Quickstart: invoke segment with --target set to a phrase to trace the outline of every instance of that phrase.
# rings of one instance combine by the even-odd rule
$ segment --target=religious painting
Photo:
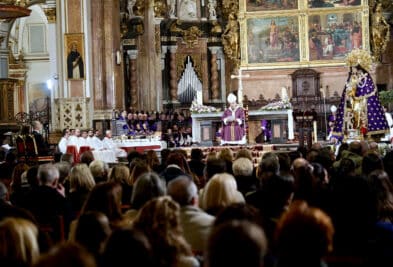
[[[66,78],[70,80],[78,80],[85,79],[85,69],[84,36],[82,32],[77,34],[65,34],[65,46],[66,70],[67,70],[66,74]]]
[[[343,7],[347,7],[360,6],[361,4],[361,0],[308,0],[308,7],[311,8],[328,8]]]
[[[28,103],[29,113],[35,115],[33,116],[43,122],[47,120],[47,118],[41,118],[42,115],[47,113],[48,107],[50,103],[51,92],[46,83],[38,83],[36,84],[28,84]]]
[[[308,18],[308,35],[309,61],[329,60],[343,60],[349,52],[350,52],[354,49],[363,49],[363,40],[362,13],[358,12],[338,13],[331,13],[310,15]]]
[[[249,64],[258,63],[274,63],[297,62],[299,61],[299,56],[300,52],[299,47],[299,33],[298,16],[282,16],[284,17],[274,16],[275,17],[251,18],[247,19],[247,59]]]
[[[246,10],[250,12],[257,11],[265,11],[280,10],[284,10],[297,9],[298,7],[298,0],[247,0],[246,5]]]

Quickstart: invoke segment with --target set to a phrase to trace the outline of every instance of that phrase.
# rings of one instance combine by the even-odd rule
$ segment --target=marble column
[[[173,103],[177,103],[178,102],[177,95],[178,85],[177,81],[176,62],[176,53],[177,47],[175,46],[173,46],[169,48],[170,54],[170,68],[169,72],[170,76],[169,87],[169,101]]]
[[[91,53],[92,57],[91,72],[93,93],[92,91],[94,110],[94,119],[110,119],[112,116],[112,109],[124,109],[124,87],[122,67],[122,63],[116,64],[116,55],[120,48],[120,26],[119,1],[107,0],[96,0],[91,2],[91,33],[89,36],[91,39]]]
[[[130,107],[134,110],[138,109],[138,93],[137,72],[137,62],[138,50],[128,50],[127,53],[129,57],[130,63],[129,70],[130,84],[130,92],[131,100]]]
[[[217,57],[217,53],[219,49],[218,47],[210,47],[209,49],[211,53],[211,67],[210,71],[211,79],[211,97],[213,102],[215,102],[219,101],[220,96],[219,85],[219,77],[218,70]]]

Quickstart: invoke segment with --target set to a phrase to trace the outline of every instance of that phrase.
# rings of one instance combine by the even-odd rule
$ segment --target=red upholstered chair
[[[79,153],[77,147],[74,145],[68,145],[66,151],[67,154],[72,154],[74,159],[74,163],[79,163]]]
[[[16,142],[17,154],[19,161],[22,160],[24,161],[25,160],[26,152],[25,141],[23,136],[19,135],[16,138]]]

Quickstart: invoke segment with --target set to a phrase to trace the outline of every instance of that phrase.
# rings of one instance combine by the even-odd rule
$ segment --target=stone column
[[[217,53],[219,49],[218,47],[210,47],[209,49],[211,53],[211,67],[210,71],[211,77],[211,97],[213,102],[215,102],[219,101],[220,97],[219,86],[219,78],[217,60]]]
[[[131,103],[130,105],[132,109],[136,110],[138,107],[138,93],[137,72],[137,62],[138,50],[128,50],[127,52],[130,59],[129,73],[130,81],[130,89]]]
[[[90,2],[91,6],[91,32],[90,36],[91,40],[91,46],[90,50],[92,57],[91,71],[92,83],[92,93],[94,109],[94,120],[111,119],[112,115],[112,110],[116,108],[120,109],[124,108],[124,89],[122,65],[116,63],[116,54],[120,49],[120,34],[119,1],[107,0],[95,0]]]
[[[177,96],[178,84],[177,80],[176,63],[176,52],[177,48],[176,46],[172,46],[171,48],[170,46],[170,68],[169,72],[170,76],[169,87],[169,101],[173,103],[177,103],[178,101]]]

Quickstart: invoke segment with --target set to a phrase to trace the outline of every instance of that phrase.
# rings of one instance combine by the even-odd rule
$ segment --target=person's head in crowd
[[[40,186],[41,185],[49,186],[55,188],[58,186],[58,180],[60,176],[60,175],[59,171],[55,165],[51,163],[46,163],[48,164],[43,164],[39,166],[37,175]]]
[[[191,153],[191,160],[196,161],[202,161],[204,156],[202,150],[203,149],[197,148],[192,148]]]
[[[383,159],[384,169],[387,173],[388,174],[391,181],[393,182],[393,163],[392,165],[393,159],[393,150],[391,150],[386,153]]]
[[[218,211],[227,206],[234,203],[243,203],[245,202],[244,198],[241,193],[237,190],[237,186],[236,181],[232,175],[227,173],[220,173],[213,176],[207,183],[205,187],[202,195],[200,204],[201,208],[210,214],[215,215]]]
[[[196,185],[189,176],[184,176],[184,175],[176,178],[169,182],[167,188],[167,192],[169,196],[181,206],[186,206],[191,205],[198,206],[198,189]]]
[[[176,165],[185,173],[188,167],[188,164],[186,159],[182,153],[178,151],[175,151],[170,153],[166,161],[166,164],[169,165]]]
[[[32,122],[32,127],[34,132],[35,131],[40,132],[42,130],[43,126],[41,122],[37,120],[36,120]]]
[[[93,255],[86,250],[83,246],[75,242],[65,242],[57,244],[53,247],[46,253],[41,256],[36,264],[33,265],[33,267],[50,267],[54,266],[59,267],[97,267],[98,265]]]
[[[206,157],[206,162],[212,160],[217,159],[217,152],[215,151],[212,151],[208,152],[208,153]]]
[[[27,182],[29,183],[30,187],[35,187],[39,185],[38,176],[38,165],[34,165],[36,166],[31,166],[28,170],[26,176]]]
[[[311,164],[306,160],[302,158],[303,159],[298,159],[293,162],[292,169],[293,169],[292,173],[295,181],[294,186],[294,199],[299,199],[307,201],[310,204],[314,204],[313,202],[316,198],[316,187],[318,183],[317,179],[313,175],[313,168]]]
[[[133,185],[136,182],[138,178],[139,177],[143,174],[151,171],[151,169],[145,160],[139,159],[135,159],[131,162],[130,167],[130,180]]]
[[[58,168],[60,176],[59,179],[59,183],[63,184],[67,177],[69,176],[72,166],[69,162],[65,161],[63,161],[55,163],[55,166]]]
[[[133,186],[133,189],[131,199],[131,204],[132,208],[138,210],[147,202],[152,199],[160,196],[164,196],[166,193],[166,185],[164,180],[159,177],[156,173],[152,172],[148,172],[143,174],[138,178]]]
[[[146,153],[146,162],[151,169],[153,169],[157,168],[160,164],[160,162],[156,151],[152,150],[148,150]]]
[[[319,154],[320,149],[315,149],[313,148],[309,150],[306,156],[307,161],[311,162],[315,162]]]
[[[306,157],[308,150],[306,146],[299,146],[296,151],[298,152],[298,156],[299,154],[302,158],[306,158]]]
[[[247,158],[252,161],[253,160],[252,153],[247,149],[243,148],[239,150],[236,155],[235,160],[241,158]]]
[[[135,150],[131,150],[127,155],[127,159],[130,166],[132,162],[135,159],[140,159],[144,160],[144,155]]]
[[[354,141],[349,144],[349,151],[355,154],[362,156],[363,151],[362,146],[362,144],[358,141]]]
[[[166,161],[171,151],[171,150],[167,148],[163,148],[165,149],[162,149],[160,153],[161,155],[161,164],[166,164]]]
[[[272,176],[278,175],[278,174],[280,170],[279,160],[276,154],[271,152],[269,152],[263,155],[261,160],[259,163],[257,170],[257,176],[260,180],[261,184],[263,184],[263,181],[268,178]]]
[[[336,157],[336,161],[340,160],[342,157],[343,150],[344,151],[349,151],[349,143],[345,142],[341,143],[341,144],[338,149]]]
[[[252,176],[253,172],[253,164],[251,160],[245,157],[242,157],[235,160],[232,165],[233,175],[236,177],[248,177]]]
[[[8,202],[9,200],[9,193],[7,188],[3,182],[0,182],[0,201]]]
[[[29,168],[29,165],[25,164],[27,163],[20,162],[22,163],[18,163],[14,168],[12,174],[12,180],[10,185],[13,191],[16,191],[21,188],[23,183],[25,183],[26,182],[22,180],[22,174],[26,172]]]
[[[94,211],[90,211],[80,215],[77,221],[75,232],[75,236],[72,240],[76,241],[78,243],[83,246],[93,255],[97,258],[103,252],[105,243],[111,234],[111,230],[110,226],[109,221],[106,215],[100,212]]]
[[[96,183],[97,184],[101,182],[107,182],[108,180],[107,175],[108,177],[109,167],[108,163],[105,162],[101,160],[94,160],[94,161],[90,163],[89,168],[92,175]]]
[[[93,189],[89,194],[83,206],[80,214],[86,213],[90,211],[95,211],[104,213],[108,218],[110,222],[112,228],[120,227],[124,223],[124,219],[122,213],[121,207],[122,201],[122,188],[120,184],[112,182],[103,182],[96,185]]]
[[[92,151],[90,150],[88,150],[84,152],[80,155],[80,161],[81,163],[85,163],[88,167],[93,160],[94,160],[94,156]]]
[[[95,181],[91,173],[89,168],[86,164],[82,163],[78,163],[80,164],[77,164],[71,169],[69,177],[70,187],[70,192],[89,192],[93,189],[95,185]]]
[[[242,221],[234,220],[219,225],[214,228],[208,240],[207,249],[204,258],[206,262],[206,266],[213,267],[220,267],[224,266],[229,267],[241,266],[256,267],[260,267],[264,265],[264,258],[268,250],[267,241],[263,229],[255,224],[248,221]]]
[[[74,159],[73,154],[67,153],[65,155],[64,153],[61,157],[60,162],[64,162],[63,161],[67,162],[72,165],[74,164]]]
[[[360,140],[362,141],[359,141],[361,147],[361,155],[365,155],[370,149],[369,142],[365,140]],[[357,142],[358,142],[358,141],[354,141]]]
[[[12,177],[13,167],[6,163],[2,164],[0,164],[0,181],[4,183],[9,189],[12,179]]]
[[[231,174],[233,174],[232,167],[233,159],[233,155],[232,151],[228,148],[222,148],[224,149],[220,150],[217,156],[218,159],[221,159],[225,161],[226,165],[226,171]]]
[[[279,165],[280,171],[279,170],[280,175],[288,175],[290,172],[291,164],[291,160],[288,154],[289,153],[277,153],[277,156],[279,161]]]
[[[313,168],[313,170],[312,175],[317,179],[318,183],[323,184],[328,184],[329,182],[329,178],[328,174],[326,170],[321,163],[312,162],[311,164]]]
[[[131,179],[130,178],[130,171],[128,167],[124,165],[117,165],[113,166],[110,172],[108,179],[109,181],[116,182],[120,184],[131,185],[132,183]]]
[[[296,201],[290,206],[288,211],[282,215],[277,224],[275,235],[275,246],[277,251],[278,261],[278,267],[282,262],[283,266],[307,266],[320,266],[322,258],[333,250],[333,242],[334,228],[330,217],[324,212],[317,208],[309,207],[305,201]]]
[[[0,262],[2,266],[30,266],[36,262],[40,254],[40,250],[38,240],[38,227],[30,221],[25,219],[9,217],[0,221]]]
[[[367,176],[368,175],[373,171],[378,169],[380,170],[384,170],[384,168],[383,161],[381,156],[375,152],[368,152],[363,156],[362,165],[362,173]]]
[[[204,171],[205,177],[206,182],[208,182],[215,174],[227,172],[226,171],[227,166],[224,160],[216,158],[211,158],[213,159],[207,159],[205,169]]]
[[[292,151],[288,152],[288,156],[290,157],[291,164],[292,164],[294,160],[298,158],[302,158],[303,157],[302,153],[298,150],[294,151]]]
[[[245,203],[234,203],[222,209],[217,213],[216,218],[214,222],[214,228],[220,225],[228,222],[234,220],[244,221],[245,220],[256,224],[262,227],[263,220],[259,210],[253,206]]]
[[[338,175],[336,176],[354,176],[357,167],[355,162],[352,159],[348,158],[342,158],[340,161],[339,167],[338,170]]]
[[[136,230],[142,231],[146,236],[152,246],[153,258],[158,265],[159,266],[177,266],[179,263],[179,258],[192,256],[191,248],[182,235],[182,230],[180,222],[180,206],[168,196],[161,196],[148,201],[140,210],[134,221],[133,226]]]
[[[389,178],[388,174],[384,170],[378,169],[371,172],[368,176],[368,181],[372,184],[372,188],[376,194],[377,204],[376,202],[378,213],[378,221],[384,221],[393,222],[393,184]]]
[[[60,162],[61,160],[61,156],[62,158],[63,153],[58,151],[56,151],[53,153],[54,159],[53,158],[54,163]]]
[[[374,141],[373,141],[369,143],[369,148],[368,152],[374,151],[375,152],[379,154],[379,150],[378,143]]]
[[[124,228],[122,229],[117,229],[113,231],[107,242],[103,253],[102,260],[102,267],[126,267],[130,265],[129,260],[132,259],[132,267],[154,267],[153,263],[151,247],[150,243],[145,235],[140,231],[130,228]]]

